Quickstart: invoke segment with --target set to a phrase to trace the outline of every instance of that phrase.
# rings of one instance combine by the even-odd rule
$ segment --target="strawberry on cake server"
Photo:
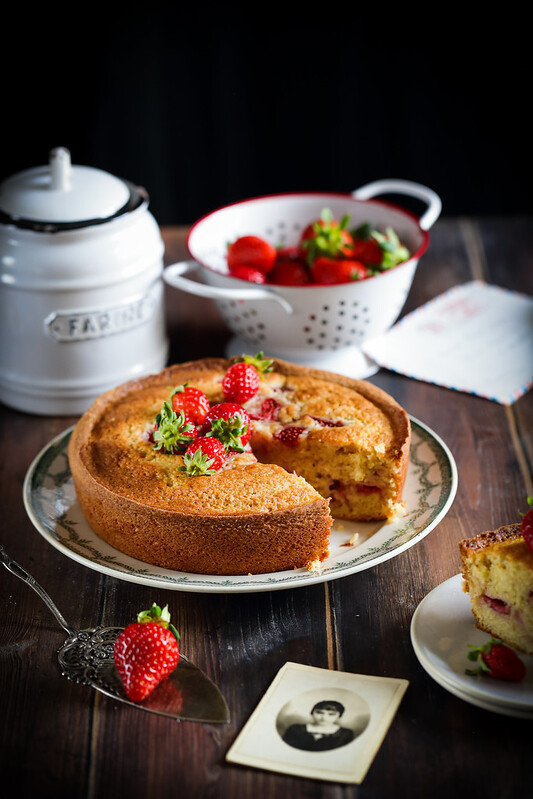
[[[0,561],[8,571],[31,587],[45,603],[57,622],[69,636],[58,651],[58,660],[62,675],[70,680],[93,688],[111,699],[127,705],[174,719],[210,723],[228,723],[230,719],[229,709],[224,698],[216,685],[180,651],[178,630],[171,624],[168,606],[162,608],[153,602],[151,608],[140,612],[135,620],[125,628],[116,626],[99,626],[78,630],[69,624],[48,594],[24,568],[10,557],[0,544]]]

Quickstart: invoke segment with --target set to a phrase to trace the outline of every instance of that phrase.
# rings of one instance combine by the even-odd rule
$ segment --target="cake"
[[[533,553],[527,545],[521,531],[521,524],[517,523],[481,533],[472,538],[459,541],[459,547],[464,591],[469,594],[473,614],[478,628],[525,653],[533,655]]]
[[[401,499],[408,464],[410,431],[408,415],[391,396],[370,383],[274,360],[254,397],[242,403],[250,418],[250,437],[242,451],[229,451],[224,466],[211,475],[191,476],[181,470],[184,456],[154,449],[154,421],[176,386],[194,386],[206,394],[212,407],[224,401],[222,381],[233,360],[207,358],[170,367],[157,374],[130,381],[100,396],[74,427],[69,444],[69,462],[80,508],[93,530],[113,547],[142,561],[173,570],[218,575],[267,573],[304,567],[314,568],[328,557],[332,516],[351,520],[392,519],[404,509]]]

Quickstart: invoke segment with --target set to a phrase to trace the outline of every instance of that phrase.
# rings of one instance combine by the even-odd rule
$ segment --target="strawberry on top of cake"
[[[95,531],[115,547],[142,560],[180,570],[220,574],[268,572],[322,562],[327,556],[332,516],[355,520],[390,519],[403,509],[401,498],[409,457],[410,428],[407,414],[391,396],[369,383],[258,356],[229,360],[213,358],[171,366],[158,374],[131,381],[101,396],[78,422],[69,443],[69,460],[81,509]]]

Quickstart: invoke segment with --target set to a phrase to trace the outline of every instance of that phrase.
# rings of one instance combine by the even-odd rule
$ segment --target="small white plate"
[[[111,547],[93,531],[84,518],[77,500],[68,463],[67,448],[72,428],[62,433],[47,445],[34,460],[26,475],[23,492],[25,508],[32,522],[44,538],[68,557],[102,573],[121,579],[166,589],[208,593],[249,593],[306,586],[343,577],[374,566],[395,556],[416,544],[438,525],[450,508],[457,490],[457,469],[452,455],[442,440],[433,431],[411,417],[412,437],[409,464],[404,494],[407,507],[405,515],[391,523],[378,522],[370,523],[335,522],[330,541],[330,555],[319,572],[311,572],[305,568],[266,574],[231,576],[204,575],[168,570],[136,560]],[[355,545],[346,545],[355,534],[359,535]]]
[[[533,657],[518,653],[526,668],[526,676],[523,681],[517,683],[500,681],[485,676],[475,677],[466,674],[466,670],[474,666],[467,658],[470,645],[480,646],[490,640],[490,636],[476,628],[469,597],[462,589],[462,576],[458,574],[438,586],[423,599],[414,613],[411,624],[411,640],[416,655],[421,665],[432,678],[448,691],[473,704],[501,713],[533,718]]]
[[[456,686],[443,679],[442,675],[437,672],[433,672],[429,669],[426,669],[429,675],[442,687],[459,698],[468,703],[486,710],[504,715],[533,720],[533,712],[511,705],[507,705],[497,701],[493,702],[482,698],[470,692],[462,691]]]

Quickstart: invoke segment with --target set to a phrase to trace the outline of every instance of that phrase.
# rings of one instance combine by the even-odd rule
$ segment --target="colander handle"
[[[194,261],[182,261],[168,266],[163,271],[163,278],[167,284],[187,292],[203,297],[222,300],[232,299],[245,300],[267,300],[279,303],[287,313],[292,314],[293,309],[290,303],[284,298],[271,289],[253,288],[241,288],[219,287],[209,285],[192,280],[184,276],[188,272],[198,268],[199,264]]]
[[[409,181],[392,179],[385,179],[370,183],[352,192],[352,196],[357,199],[367,200],[382,194],[390,193],[403,194],[414,197],[426,202],[428,207],[425,213],[420,217],[419,222],[420,227],[424,230],[428,230],[436,221],[440,215],[442,208],[442,203],[440,197],[432,190],[421,184]]]

